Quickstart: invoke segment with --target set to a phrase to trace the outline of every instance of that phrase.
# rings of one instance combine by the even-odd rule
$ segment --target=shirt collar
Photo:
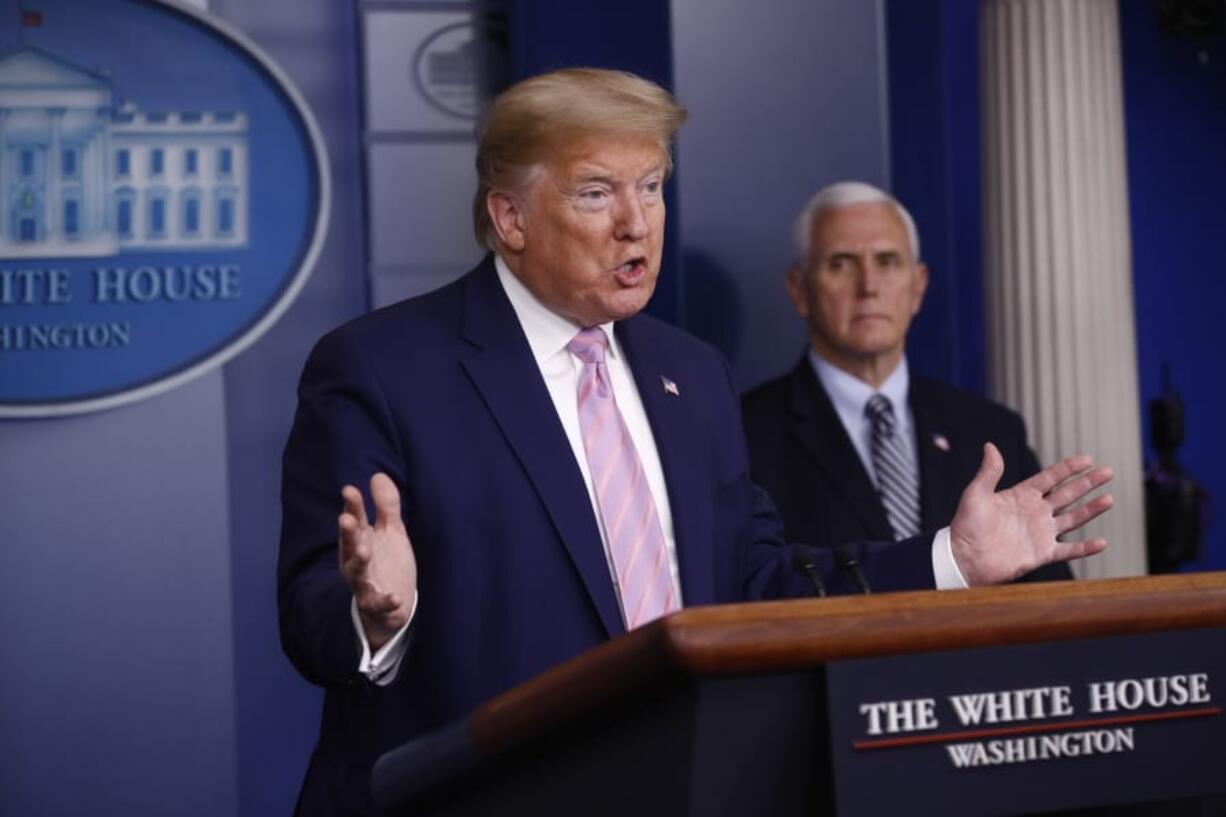
[[[837,412],[844,417],[863,418],[865,404],[876,392],[888,397],[896,413],[905,411],[909,387],[909,371],[905,354],[900,362],[881,385],[880,389],[874,390],[870,385],[821,358],[810,348],[809,359],[816,375],[829,396]]]
[[[495,264],[499,280],[525,333],[534,357],[538,365],[562,352],[582,327],[552,311],[537,298],[510,269],[502,257],[495,254]],[[607,353],[614,358],[620,357],[620,350],[613,333],[614,323],[608,322],[600,325],[609,340]]]

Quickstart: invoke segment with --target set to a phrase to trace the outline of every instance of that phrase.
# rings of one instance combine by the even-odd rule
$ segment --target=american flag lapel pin
[[[938,433],[934,433],[932,436],[932,441],[935,447],[944,452],[949,452],[951,447],[948,438],[942,434]]]
[[[676,383],[667,377],[661,376],[661,380],[664,392],[673,396],[679,397],[680,394],[679,389]]]

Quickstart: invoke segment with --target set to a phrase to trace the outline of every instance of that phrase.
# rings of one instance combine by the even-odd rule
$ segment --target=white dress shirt
[[[583,363],[566,348],[582,328],[553,312],[536,298],[510,270],[501,257],[494,256],[498,277],[525,335],[584,480],[603,545],[612,583],[620,603],[620,587],[595,493],[584,446],[578,411],[578,385]],[[675,597],[683,604],[671,509],[659,456],[640,395],[610,322],[601,326],[609,341],[605,361],[615,400],[639,456],[661,525]],[[358,671],[377,684],[384,685],[393,681],[404,651],[404,637],[408,624],[372,656],[354,602],[351,606],[351,615],[362,648]]]

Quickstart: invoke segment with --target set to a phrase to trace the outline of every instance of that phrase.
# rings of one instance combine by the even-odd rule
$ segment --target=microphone
[[[814,588],[817,598],[826,598],[827,592],[816,565],[810,556],[798,551],[795,555],[794,567],[805,575]]]
[[[847,547],[841,547],[836,549],[836,559],[840,566],[850,574],[864,595],[871,594],[871,589],[858,560],[852,552]]]

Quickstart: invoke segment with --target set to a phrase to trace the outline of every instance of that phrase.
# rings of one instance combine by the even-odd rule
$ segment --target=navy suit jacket
[[[790,373],[757,387],[743,397],[743,418],[750,455],[752,478],[772,496],[784,523],[786,539],[826,548],[868,539],[888,539],[893,536],[882,502],[831,401],[814,372],[806,353]],[[1040,464],[1027,443],[1025,426],[1020,416],[1002,406],[969,393],[923,378],[911,377],[908,400],[914,419],[920,474],[921,526],[928,535],[950,524],[963,491],[980,467],[984,442],[992,441],[1000,450],[1006,467],[998,488],[1008,488],[1038,472]],[[1028,580],[1048,580],[1072,578],[1066,563],[1045,566],[1023,577]]]
[[[282,647],[305,678],[326,688],[322,728],[299,802],[299,814],[355,814],[369,810],[369,768],[380,753],[468,714],[480,702],[624,631],[596,521],[577,463],[522,329],[488,258],[467,276],[435,292],[370,313],[326,335],[313,350],[301,378],[298,409],[284,456],[282,539],[277,575]],[[724,360],[706,344],[647,315],[618,322],[615,329],[641,395],[663,466],[672,513],[684,601],[691,605],[808,594],[810,589],[794,568],[795,547],[783,544],[778,518],[766,494],[751,482],[736,393]],[[398,679],[384,689],[370,684],[357,672],[358,650],[349,611],[351,594],[338,572],[336,548],[340,488],[347,482],[365,488],[374,472],[387,472],[402,491],[403,517],[417,557],[421,591]],[[932,586],[928,541],[914,540],[891,547],[864,545],[859,555],[874,584],[881,589]],[[819,563],[834,591],[855,589],[819,554]],[[676,383],[678,395],[664,391],[662,376]]]

